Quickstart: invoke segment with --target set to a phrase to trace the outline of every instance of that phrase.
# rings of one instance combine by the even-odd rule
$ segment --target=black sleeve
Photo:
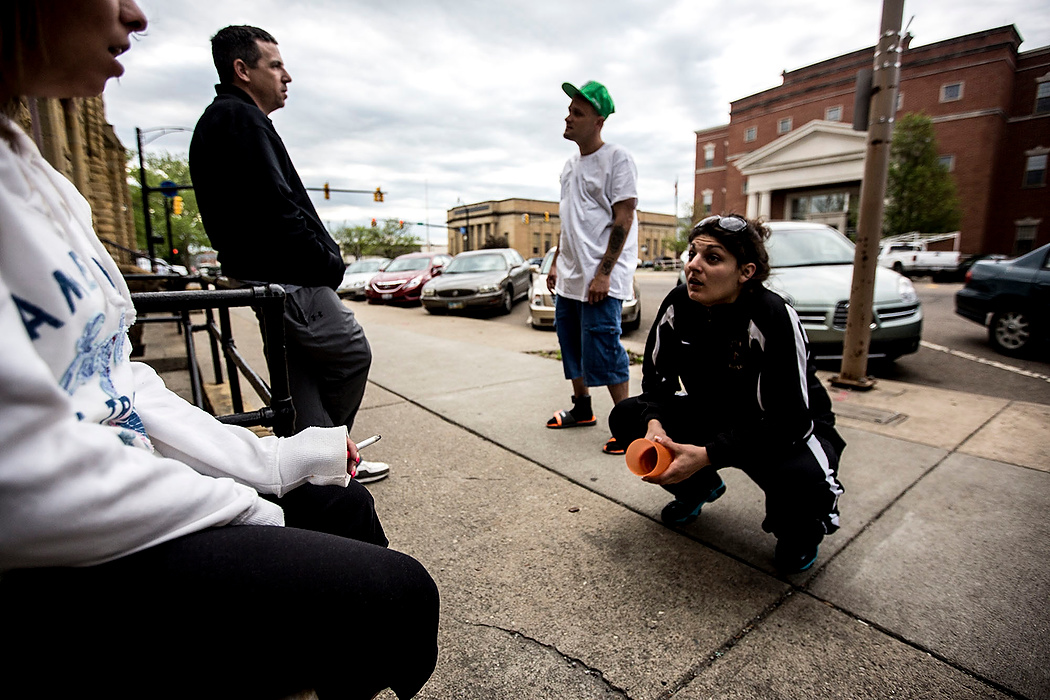
[[[245,172],[253,182],[250,191],[246,188],[242,189],[246,197],[244,207],[253,211],[261,229],[273,232],[273,239],[282,245],[278,257],[282,258],[281,264],[291,269],[300,271],[309,278],[319,274],[329,286],[337,286],[341,280],[344,266],[336,244],[325,241],[331,237],[312,213],[305,208],[309,203],[301,201],[308,196],[294,172],[283,145],[275,134],[260,127],[251,130],[252,138],[241,143],[241,154],[246,165]]]
[[[764,455],[774,455],[809,438],[814,428],[809,400],[810,392],[809,382],[817,378],[809,373],[809,347],[796,312],[771,293],[757,301],[752,320],[754,331],[751,335],[750,357],[756,361],[758,418],[736,421],[729,430],[720,434],[706,447],[713,464],[720,466],[738,463]]]
[[[639,398],[647,406],[643,411],[643,418],[646,423],[654,418],[662,421],[674,396],[681,388],[678,366],[681,354],[679,333],[675,324],[676,303],[674,303],[680,289],[676,289],[667,295],[663,301],[647,339],[643,363],[642,392]]]

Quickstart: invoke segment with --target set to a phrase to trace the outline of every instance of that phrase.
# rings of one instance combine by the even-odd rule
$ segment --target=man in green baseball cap
[[[561,349],[564,375],[573,384],[572,408],[555,413],[546,426],[555,429],[592,426],[598,422],[591,405],[590,387],[606,386],[615,405],[628,397],[629,359],[620,339],[623,303],[633,297],[633,275],[637,262],[637,172],[632,156],[624,147],[603,142],[601,132],[607,117],[615,111],[614,102],[603,84],[591,80],[579,88],[564,82],[561,89],[571,98],[563,136],[577,145],[579,151],[571,156],[562,170],[559,215],[561,226],[559,241],[547,277],[547,286],[555,295],[555,325]],[[602,450],[609,454],[623,454],[626,447],[609,438]]]
[[[571,98],[579,96],[591,104],[603,119],[615,112],[615,107],[612,99],[606,87],[597,81],[588,81],[580,89],[567,82],[562,84],[563,91]]]

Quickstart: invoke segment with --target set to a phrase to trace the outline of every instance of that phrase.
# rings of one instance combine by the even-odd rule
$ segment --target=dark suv
[[[955,313],[988,328],[989,342],[998,352],[1009,355],[1027,354],[1050,338],[1050,243],[1012,260],[979,260],[967,273],[965,286],[955,294]]]

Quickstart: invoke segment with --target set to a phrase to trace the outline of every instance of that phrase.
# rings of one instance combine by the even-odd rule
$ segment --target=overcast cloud
[[[334,226],[366,224],[372,217],[443,224],[446,210],[457,203],[517,197],[557,200],[560,168],[576,146],[561,137],[568,100],[560,83],[599,80],[608,86],[618,109],[603,129],[604,140],[623,144],[634,154],[639,172],[640,209],[674,214],[677,179],[679,212],[692,201],[696,130],[727,123],[730,101],[779,85],[781,73],[877,43],[882,4],[873,0],[742,0],[732,3],[709,0],[605,0],[401,0],[394,2],[266,0],[139,0],[151,25],[123,60],[128,73],[106,89],[108,118],[126,145],[134,149],[135,127],[192,126],[214,95],[215,75],[208,38],[228,24],[256,24],[275,35],[292,78],[287,106],[271,116],[307,186],[372,190],[379,185],[388,195],[381,205],[366,195],[334,194],[330,200],[314,197],[320,216]],[[915,46],[1013,23],[1024,39],[1022,51],[1050,45],[1050,10],[1044,0],[914,0],[904,4]],[[171,134],[148,144],[147,150],[187,151],[189,134]],[[445,231],[433,226],[430,240],[445,242]]]

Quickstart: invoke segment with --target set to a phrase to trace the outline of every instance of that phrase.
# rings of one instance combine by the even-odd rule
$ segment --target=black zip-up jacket
[[[338,245],[324,227],[273,124],[247,93],[234,86],[216,85],[217,96],[198,121],[191,142],[189,156],[191,175],[205,230],[218,254],[224,275],[243,280],[338,288],[345,268]]]
[[[646,422],[671,410],[671,398],[684,387],[691,414],[697,422],[697,433],[713,437],[705,446],[715,467],[745,464],[772,458],[804,443],[814,432],[827,439],[840,451],[846,445],[834,429],[835,420],[828,394],[816,376],[804,330],[794,310],[778,295],[761,286],[745,289],[734,303],[707,307],[690,299],[684,284],[667,294],[647,339],[640,400],[647,404],[643,414]]]

